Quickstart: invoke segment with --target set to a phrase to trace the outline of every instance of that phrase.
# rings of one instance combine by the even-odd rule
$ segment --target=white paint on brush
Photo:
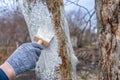
[[[43,27],[39,27],[38,31],[36,35],[39,39],[40,38],[49,43],[52,39],[54,37],[54,33],[53,30],[49,30],[48,27],[44,27],[43,29]],[[48,24],[48,26],[49,26],[49,25]]]

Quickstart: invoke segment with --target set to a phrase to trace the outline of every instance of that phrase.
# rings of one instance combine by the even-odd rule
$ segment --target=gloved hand
[[[16,52],[13,52],[13,53],[6,61],[13,69],[15,73],[15,75],[17,75],[30,69],[34,68],[36,66],[36,62],[38,59],[41,53],[41,50],[44,48],[42,46],[36,43],[25,43],[19,47],[14,51]]]

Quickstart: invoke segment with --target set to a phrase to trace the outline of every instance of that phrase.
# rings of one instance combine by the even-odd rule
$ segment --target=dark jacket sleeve
[[[10,80],[8,78],[2,69],[0,69],[0,80]]]

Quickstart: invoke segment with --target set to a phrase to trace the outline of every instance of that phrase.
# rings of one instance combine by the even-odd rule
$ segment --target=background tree
[[[74,5],[76,9],[75,9],[71,11],[67,12],[67,19],[69,23],[70,33],[71,37],[71,41],[72,39],[74,44],[75,42],[73,41],[76,41],[76,46],[75,44],[72,46],[76,47],[80,47],[79,48],[89,44],[90,46],[91,44],[92,43],[96,41],[96,31],[95,33],[96,27],[96,22],[95,13],[94,9],[90,10],[89,10],[85,7],[80,5],[80,0],[65,0],[65,5]],[[75,38],[76,36],[77,40]]]
[[[99,69],[100,67],[99,74],[100,72],[99,76],[99,80],[120,80],[120,0],[96,0],[96,7],[97,19],[98,35],[99,44],[101,56],[101,59]]]

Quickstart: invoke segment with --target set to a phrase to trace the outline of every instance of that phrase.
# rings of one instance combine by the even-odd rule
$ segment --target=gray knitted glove
[[[15,73],[15,75],[17,75],[30,69],[35,67],[36,65],[36,60],[37,62],[39,55],[40,57],[41,51],[43,48],[42,46],[36,43],[24,43],[24,44],[17,48],[13,54],[6,60],[10,65],[13,69]]]

